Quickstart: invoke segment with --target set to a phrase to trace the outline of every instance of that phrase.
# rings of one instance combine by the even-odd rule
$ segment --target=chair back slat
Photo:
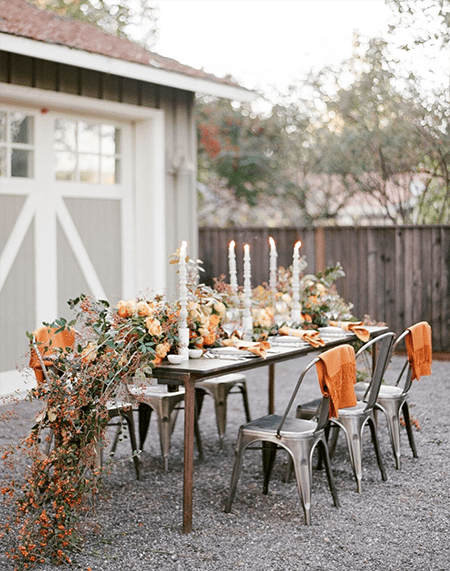
[[[359,351],[356,354],[356,359],[371,347],[377,351],[375,366],[369,386],[364,399],[367,404],[366,409],[373,408],[376,402],[383,377],[387,367],[391,359],[395,336],[394,332],[387,332],[371,340],[361,347]]]

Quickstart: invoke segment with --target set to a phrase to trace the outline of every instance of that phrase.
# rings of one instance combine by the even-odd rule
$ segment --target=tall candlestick
[[[294,325],[300,323],[301,319],[301,310],[299,302],[299,275],[300,271],[299,256],[299,250],[301,246],[301,242],[299,240],[294,247],[292,277],[293,303],[291,313],[291,319]]]
[[[250,247],[247,243],[244,246],[244,303],[243,324],[244,338],[251,339],[253,331],[253,327],[251,311],[251,277],[250,254]]]
[[[270,250],[269,261],[269,284],[270,290],[274,293],[276,293],[277,275],[277,253],[275,241],[272,237],[269,237]]]
[[[229,265],[230,281],[231,291],[236,294],[237,291],[237,282],[236,265],[235,246],[235,242],[236,241],[232,240],[229,245]]]
[[[183,356],[184,359],[188,359],[189,355],[189,329],[187,326],[187,318],[188,314],[187,309],[187,299],[188,291],[187,293],[186,264],[186,253],[187,243],[183,241],[180,248],[179,271],[180,275],[179,282],[180,310],[180,314],[179,333],[180,341],[179,354]]]

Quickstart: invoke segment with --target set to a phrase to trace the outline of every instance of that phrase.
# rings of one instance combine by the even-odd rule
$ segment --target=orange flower
[[[143,301],[139,301],[137,304],[137,312],[138,316],[142,317],[147,316],[152,316],[153,312],[147,302]]]
[[[217,314],[211,314],[209,321],[210,325],[209,326],[211,332],[211,327],[217,327],[220,321],[220,316]]]
[[[304,322],[305,321],[309,323],[312,323],[312,319],[311,315],[302,313],[301,316]]]
[[[145,324],[148,331],[150,335],[155,336],[160,336],[162,333],[162,328],[160,322],[156,319],[151,318],[153,317],[149,317],[145,320]]]
[[[203,342],[204,340],[204,344],[208,346],[213,344],[215,342],[216,338],[215,333],[213,332],[208,335],[204,337]]]

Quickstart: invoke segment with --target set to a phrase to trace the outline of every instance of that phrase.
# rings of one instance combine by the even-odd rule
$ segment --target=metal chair
[[[324,428],[327,423],[329,414],[329,398],[324,396],[317,409],[315,418],[310,420],[287,417],[306,374],[320,359],[315,357],[303,370],[292,394],[283,416],[272,414],[255,420],[240,427],[236,447],[236,456],[232,473],[229,493],[226,501],[225,512],[229,513],[234,499],[241,468],[243,456],[246,449],[250,449],[250,445],[256,442],[262,442],[263,472],[264,476],[263,485],[263,494],[267,494],[271,474],[278,448],[286,449],[293,461],[298,490],[303,506],[306,525],[310,524],[311,487],[312,477],[312,457],[316,446],[320,447],[324,458],[326,471],[329,485],[335,506],[339,507],[338,495],[334,482],[329,459],[327,442],[325,437]]]
[[[179,410],[183,408],[180,404],[184,402],[185,394],[184,387],[177,390],[168,390],[165,385],[156,386],[156,385],[132,385],[127,388],[131,395],[135,400],[135,406],[137,405],[138,412],[139,434],[139,445],[141,452],[148,433],[152,412],[156,412],[161,451],[164,463],[164,469],[168,472],[171,441],[171,435],[174,429]],[[198,417],[197,413],[194,426],[195,435],[199,457],[203,457],[201,438],[198,423]]]
[[[114,418],[118,418],[118,422],[113,423],[109,422],[108,425],[117,425],[118,429],[110,451],[110,455],[114,456],[116,448],[122,428],[123,420],[125,420],[129,431],[132,454],[136,475],[136,479],[140,480],[140,464],[138,456],[139,452],[136,441],[134,423],[132,408],[128,405],[118,401],[112,401],[107,404],[108,416],[110,420]],[[53,367],[53,363],[47,351],[44,350],[49,346],[44,342],[45,336],[40,328],[39,333],[39,343],[36,339],[35,333],[33,334],[32,347],[32,354],[30,360],[30,365],[34,370],[38,383],[46,382],[50,384],[48,369]],[[56,333],[56,328],[48,328],[48,341],[52,340],[52,347],[62,349],[74,347],[76,331],[71,328],[60,333]],[[53,431],[49,437],[47,443],[46,452],[49,453],[53,440]],[[101,450],[99,450],[99,464],[102,464],[102,457]],[[60,334],[65,332],[65,336]],[[58,374],[57,370],[54,371]]]
[[[387,479],[379,447],[374,410],[382,379],[391,356],[392,347],[395,336],[393,332],[387,332],[373,339],[361,347],[355,356],[356,362],[360,358],[376,351],[376,360],[371,379],[367,389],[365,398],[352,407],[339,409],[337,418],[331,417],[326,428],[327,433],[332,428],[336,429],[333,436],[334,441],[330,447],[330,454],[332,457],[339,430],[343,430],[346,436],[350,459],[357,485],[357,493],[362,492],[362,436],[365,425],[369,426],[378,464],[383,482]],[[297,407],[296,418],[310,418],[314,413],[314,402]]]
[[[395,460],[396,469],[400,469],[401,465],[400,456],[400,415],[403,413],[408,439],[414,458],[418,457],[411,424],[408,400],[408,395],[412,382],[412,368],[407,357],[394,384],[383,383],[380,388],[377,398],[375,408],[380,410],[385,414],[392,448]],[[368,388],[368,383],[361,382],[356,385],[355,390],[357,397],[362,399],[366,395]],[[398,337],[393,346],[391,357],[394,355],[400,343],[402,343],[411,332],[407,329]]]
[[[199,382],[195,385],[196,400],[198,417],[200,417],[203,401],[205,394],[213,396],[215,409],[220,449],[223,449],[223,443],[226,430],[227,412],[227,399],[229,394],[240,393],[242,396],[246,419],[247,423],[251,421],[248,399],[246,380],[245,374],[235,373]]]

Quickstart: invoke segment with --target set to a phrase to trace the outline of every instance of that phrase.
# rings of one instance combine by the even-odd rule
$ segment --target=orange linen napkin
[[[71,329],[64,330],[56,334],[57,329],[43,326],[33,332],[33,334],[37,347],[43,358],[44,365],[48,367],[53,365],[53,361],[48,359],[54,353],[54,349],[66,349],[70,347],[74,347],[75,341],[75,331]],[[34,349],[32,349],[30,357],[29,366],[34,370],[38,384],[44,382],[44,375],[39,358]]]
[[[356,372],[355,353],[352,346],[346,344],[331,349],[319,355],[319,360],[316,364],[316,368],[320,387],[324,396],[330,398],[330,408],[329,417],[338,417],[338,409],[355,406],[357,402],[355,394],[354,385],[356,381]]]
[[[344,330],[355,334],[357,338],[364,342],[368,342],[370,338],[370,334],[366,327],[365,328],[362,321],[357,322],[341,321],[329,321],[329,325],[339,327]]]
[[[264,358],[266,357],[266,352],[271,346],[269,342],[253,342],[243,341],[235,337],[230,337],[232,338],[223,340],[223,346],[229,346],[234,347],[240,350],[244,350],[252,353]]]
[[[325,346],[325,342],[321,339],[319,331],[313,330],[307,330],[295,329],[284,326],[278,330],[280,335],[294,336],[302,339],[307,342],[311,345],[316,348]]]
[[[419,380],[422,375],[426,376],[431,374],[432,354],[432,345],[431,326],[426,322],[420,322],[408,328],[410,335],[406,336],[405,340],[408,358],[412,371],[412,380],[416,379]]]

